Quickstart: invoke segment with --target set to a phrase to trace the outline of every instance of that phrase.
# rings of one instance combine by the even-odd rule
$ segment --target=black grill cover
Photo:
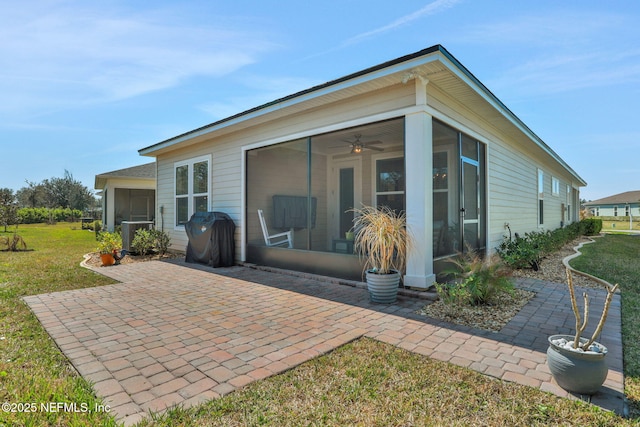
[[[233,221],[226,213],[220,212],[196,212],[185,225],[185,230],[189,239],[186,252],[186,257],[185,261],[191,263],[202,263],[210,265],[213,267],[225,267],[234,265],[235,243],[234,239],[235,225]]]

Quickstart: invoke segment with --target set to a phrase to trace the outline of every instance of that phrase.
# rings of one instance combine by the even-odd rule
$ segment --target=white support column
[[[414,244],[409,253],[407,261],[407,270],[404,279],[405,286],[420,288],[427,288],[433,285],[435,278],[433,271],[433,219],[432,196],[433,187],[432,176],[432,117],[423,111],[410,114],[405,117],[405,147],[407,227],[413,238]]]
[[[106,208],[107,221],[105,224],[103,220],[103,228],[110,232],[114,232],[115,228],[115,217],[116,213],[115,204],[115,189],[110,186],[106,186],[105,190],[107,193],[106,201],[107,209]]]

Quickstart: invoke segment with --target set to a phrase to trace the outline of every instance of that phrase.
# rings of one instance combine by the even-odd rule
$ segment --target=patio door
[[[469,159],[462,157],[461,162],[461,171],[462,175],[461,180],[460,217],[460,223],[464,225],[461,227],[463,247],[459,248],[464,252],[470,249],[480,249],[480,202],[479,179],[479,167],[478,163]]]
[[[346,232],[350,230],[353,224],[354,213],[350,211],[355,207],[359,207],[362,201],[361,188],[361,160],[358,158],[335,161],[333,167],[333,179],[334,185],[332,189],[335,211],[333,216],[334,228],[335,231],[334,238],[343,239]]]
[[[461,251],[478,250],[484,247],[484,175],[482,165],[484,161],[484,145],[464,134],[460,134],[460,222],[461,240],[462,244]]]

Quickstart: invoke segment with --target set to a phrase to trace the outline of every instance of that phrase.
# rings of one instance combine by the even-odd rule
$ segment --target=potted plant
[[[605,381],[608,371],[605,358],[608,351],[605,346],[595,341],[596,337],[600,334],[604,325],[613,296],[618,288],[618,285],[612,286],[606,283],[607,295],[599,322],[592,336],[588,339],[581,336],[586,329],[589,312],[589,299],[586,293],[583,293],[584,305],[584,314],[582,318],[577,304],[571,271],[567,267],[567,274],[568,284],[572,306],[576,322],[576,335],[553,335],[548,338],[549,344],[547,352],[547,362],[550,370],[558,385],[568,391],[580,394],[589,395],[595,394]]]
[[[360,208],[352,209],[355,214],[353,222],[354,240],[354,250],[365,260],[364,269],[366,273],[366,281],[371,301],[378,303],[391,303],[396,300],[401,274],[404,270],[406,261],[407,249],[411,243],[406,227],[406,218],[404,213],[398,213],[386,206],[378,207],[364,206]]]
[[[101,232],[99,236],[98,251],[100,252],[102,264],[104,266],[109,266],[115,264],[116,260],[114,253],[118,253],[117,252],[122,246],[122,241],[121,237],[119,233],[112,232]]]

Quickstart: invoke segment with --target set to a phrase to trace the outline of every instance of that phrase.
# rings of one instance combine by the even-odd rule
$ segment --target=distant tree
[[[45,207],[46,205],[46,198],[45,189],[42,184],[37,184],[33,182],[26,180],[28,186],[24,187],[17,191],[16,196],[18,203],[19,207],[30,207],[28,208]]]
[[[26,207],[68,208],[82,211],[94,205],[95,201],[93,193],[79,181],[75,180],[70,172],[65,170],[63,178],[55,177],[43,180],[40,184],[27,181],[28,187],[24,187],[18,191],[17,195],[21,206]]]
[[[18,224],[18,208],[13,190],[6,188],[2,188],[0,191],[0,224],[4,226],[4,231],[7,232],[8,225]]]

